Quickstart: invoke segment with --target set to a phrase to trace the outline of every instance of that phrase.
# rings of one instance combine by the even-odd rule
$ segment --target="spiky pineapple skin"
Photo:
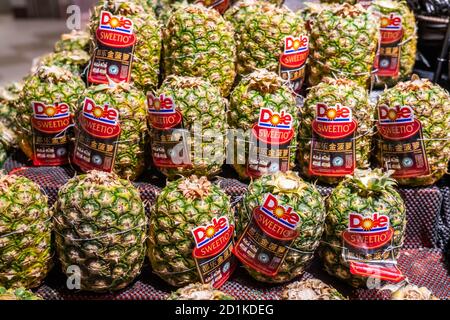
[[[153,90],[158,87],[160,71],[160,62],[162,46],[161,41],[161,27],[159,22],[152,11],[138,3],[131,1],[107,0],[102,0],[95,8],[91,18],[90,27],[92,39],[95,39],[95,35],[100,21],[100,11],[105,10],[117,15],[122,15],[132,20],[134,25],[134,32],[137,38],[134,51],[131,75],[131,80],[135,86],[144,91]],[[92,45],[95,47],[95,40]]]
[[[72,51],[63,51],[47,54],[40,57],[34,61],[31,71],[31,73],[35,73],[40,67],[44,66],[48,67],[55,66],[61,67],[71,71],[72,73],[81,75],[88,64],[90,60],[91,56],[87,52],[82,50],[75,49]]]
[[[294,13],[286,7],[278,7],[271,3],[263,1],[243,1],[238,3],[224,14],[226,19],[234,24],[235,28],[235,35],[237,50],[237,73],[241,76],[248,74],[258,69],[266,69],[270,71],[278,73],[280,61],[280,57],[284,50],[284,42],[286,36],[298,36],[307,34],[303,21],[299,15]]]
[[[54,227],[56,231],[55,240],[58,256],[62,266],[63,273],[71,274],[69,266],[79,266],[81,273],[81,290],[102,292],[119,290],[129,285],[139,273],[143,264],[146,250],[145,244],[147,225],[147,219],[139,192],[129,181],[119,178],[116,174],[92,171],[86,175],[81,175],[73,178],[60,188],[56,207]]]
[[[264,175],[260,179],[254,180],[250,183],[247,191],[244,196],[242,201],[238,206],[237,230],[239,238],[249,222],[254,209],[261,206],[266,194],[271,193],[277,197],[279,205],[290,206],[300,215],[300,223],[296,230],[300,233],[290,246],[290,248],[277,274],[270,277],[259,272],[245,265],[245,267],[251,276],[259,281],[269,283],[283,283],[289,281],[302,274],[314,256],[314,252],[319,245],[324,228],[324,224],[326,213],[323,199],[319,192],[314,185],[305,182],[294,172],[279,172],[273,175]],[[302,187],[298,192],[280,190],[278,183],[279,179],[283,179],[292,180]]]
[[[213,288],[210,284],[195,283],[179,289],[176,291],[171,293],[167,300],[234,300],[234,297],[223,292]]]
[[[221,97],[220,90],[201,78],[187,77],[169,76],[163,83],[160,89],[155,92],[157,97],[163,94],[167,97],[172,97],[176,106],[183,116],[183,128],[190,131],[191,138],[191,142],[188,146],[192,166],[187,167],[165,168],[159,168],[165,175],[172,179],[181,175],[188,176],[192,174],[211,177],[219,173],[221,169],[225,155],[225,139],[221,144],[219,140],[210,142],[208,137],[226,137],[228,100]],[[220,154],[221,151],[222,157],[216,158],[209,156],[216,152]],[[152,136],[152,127],[150,124],[150,136]],[[195,130],[194,126],[199,126]]]
[[[345,261],[343,255],[343,242],[342,233],[348,228],[349,222],[349,213],[357,213],[364,216],[376,213],[388,216],[390,220],[390,225],[394,231],[392,243],[393,251],[393,255],[396,259],[400,253],[400,249],[403,244],[406,224],[405,205],[398,191],[392,186],[388,186],[376,192],[369,192],[365,189],[361,189],[351,176],[344,180],[334,189],[326,201],[327,213],[323,243],[319,249],[319,253],[322,258],[325,269],[328,273],[346,282],[354,287],[362,287],[366,286],[367,278],[350,273],[349,262]],[[367,257],[373,259],[390,258],[390,252],[382,253],[378,252],[374,255],[368,255]],[[376,175],[381,176],[381,169]]]
[[[228,96],[234,81],[236,73],[235,68],[236,50],[234,38],[234,31],[232,25],[223,19],[221,15],[215,10],[198,5],[188,5],[186,6],[181,6],[171,14],[163,33],[164,61],[164,73],[166,77],[172,74],[181,76],[200,77],[208,81],[213,85],[219,87],[220,91],[223,96]]]
[[[246,172],[245,162],[248,157],[250,136],[250,130],[254,124],[258,122],[259,114],[261,108],[270,108],[277,112],[284,110],[292,115],[293,119],[292,127],[295,133],[293,138],[290,144],[291,148],[290,153],[290,168],[294,168],[295,158],[295,153],[294,149],[297,145],[297,134],[299,125],[298,114],[298,109],[295,98],[291,90],[284,84],[282,80],[277,74],[263,70],[258,70],[243,78],[234,89],[230,97],[230,105],[229,124],[231,129],[240,130],[244,130],[245,136],[245,153],[234,152],[236,158],[233,162],[233,166],[242,179],[248,179],[249,177]],[[236,151],[239,141],[233,141]]]
[[[23,82],[17,82],[6,86],[0,89],[0,141],[3,142],[5,149],[10,149],[18,147],[18,138],[17,131],[18,133],[17,122],[17,105],[20,100],[20,94],[23,88]]]
[[[374,122],[373,115],[375,111],[375,105],[370,102],[367,90],[350,79],[338,79],[324,78],[322,82],[310,89],[307,95],[303,106],[300,110],[300,121],[298,158],[302,174],[309,178],[317,179],[322,182],[333,184],[338,183],[344,177],[312,176],[309,171],[311,149],[313,132],[312,131],[312,122],[315,118],[316,114],[316,104],[323,103],[329,106],[335,105],[339,103],[343,106],[349,107],[352,111],[353,118],[357,120],[358,126],[355,135],[355,146],[356,168],[368,168],[370,165],[369,159],[371,152],[371,144],[373,133],[373,129]]]
[[[392,88],[388,89],[381,94],[378,101],[378,106],[384,104],[388,106],[402,106],[406,105],[411,106],[414,112],[414,117],[420,121],[422,126],[423,142],[430,171],[429,175],[407,178],[396,178],[400,185],[415,186],[425,186],[433,184],[445,175],[450,157],[450,94],[446,90],[426,79],[419,80],[415,75],[410,81],[401,82]],[[375,153],[378,161],[378,165],[382,166],[381,155],[378,148]],[[374,140],[375,146],[379,146],[378,142]],[[379,119],[377,113],[375,118]]]
[[[117,145],[117,151],[114,164],[113,171],[119,175],[123,179],[135,180],[145,170],[145,148],[148,141],[147,130],[147,123],[146,96],[138,89],[129,85],[119,85],[111,87],[107,85],[91,86],[86,91],[80,102],[80,106],[77,112],[81,112],[84,98],[89,98],[96,102],[97,105],[103,106],[107,104],[119,111],[119,121],[121,130]]]
[[[61,52],[65,51],[68,52],[78,50],[87,51],[88,53],[91,41],[89,32],[73,30],[70,33],[62,34],[59,40],[55,44],[55,52]]]
[[[330,76],[345,77],[355,81],[363,86],[368,87],[370,83],[372,69],[378,45],[379,33],[379,19],[377,18],[359,5],[355,6],[346,4],[339,6],[326,8],[317,15],[316,22],[312,27],[310,41],[310,48],[311,52],[310,57],[308,77],[310,86],[318,85],[323,77]]]
[[[317,279],[307,279],[305,280],[297,281],[293,282],[286,286],[281,295],[281,300],[346,300],[346,298],[335,289],[332,287]]]
[[[51,212],[48,207],[47,198],[41,191],[38,185],[24,177],[12,175],[0,175],[0,286],[8,288],[33,288],[39,286],[51,268],[52,249],[51,244]]]
[[[150,219],[150,233],[148,241],[148,255],[154,272],[170,285],[180,287],[201,281],[199,276],[193,256],[193,251],[195,247],[195,242],[191,230],[196,227],[209,224],[214,217],[226,216],[230,224],[234,224],[234,215],[230,209],[231,205],[229,197],[216,185],[210,185],[208,194],[194,199],[187,199],[179,187],[189,177],[170,182],[166,186],[157,197]]]
[[[73,116],[77,108],[79,96],[85,91],[85,85],[79,76],[63,68],[55,66],[49,67],[43,66],[38,69],[35,74],[31,75],[25,79],[24,86],[20,97],[20,101],[17,105],[17,127],[19,138],[19,146],[24,153],[31,159],[33,158],[33,136],[31,122],[31,118],[33,117],[32,102],[41,102],[46,104],[65,103],[69,106],[69,110]],[[69,131],[65,133],[69,136]]]
[[[392,0],[374,0],[369,10],[372,12],[378,12],[384,15],[388,16],[392,13],[394,13],[401,16],[402,20],[403,33],[400,57],[400,66],[399,75],[396,77],[382,77],[376,76],[375,86],[379,87],[392,86],[396,84],[400,80],[405,80],[411,76],[415,62],[417,47],[417,34],[416,23],[414,14],[406,2],[402,0],[398,1]]]

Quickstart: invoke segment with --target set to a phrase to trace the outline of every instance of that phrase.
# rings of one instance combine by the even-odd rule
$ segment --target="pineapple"
[[[397,76],[393,77],[385,76],[379,76],[375,73],[375,85],[379,87],[383,87],[386,85],[391,86],[398,82],[398,80],[406,80],[412,73],[415,61],[417,46],[417,34],[415,18],[414,14],[408,6],[407,2],[403,0],[374,0],[369,10],[375,14],[385,17],[381,21],[381,26],[383,26],[383,20],[386,24],[391,14],[401,17],[402,21],[402,36],[400,40],[401,46],[399,46],[401,51],[400,52],[399,72]]]
[[[51,268],[52,251],[51,246],[51,213],[47,204],[47,198],[41,191],[38,185],[26,178],[21,176],[0,174],[0,286],[7,288],[33,288],[39,286]]]
[[[11,289],[7,289],[3,287],[0,287],[0,301],[3,300],[42,300],[42,298],[38,295],[36,295],[32,292],[23,288]]]
[[[91,168],[89,163],[77,161],[79,148],[80,137],[82,125],[82,111],[87,100],[85,99],[90,99],[97,107],[104,108],[113,108],[118,111],[118,124],[120,127],[120,134],[117,141],[110,144],[117,147],[110,168],[123,179],[135,180],[145,169],[145,158],[144,154],[147,141],[146,108],[146,99],[144,94],[139,90],[128,84],[119,84],[111,83],[111,85],[100,85],[90,87],[86,90],[76,117],[76,137],[77,141],[75,153],[75,163],[79,165],[84,172],[98,167]],[[100,160],[95,156],[96,152],[91,150],[91,158],[88,162],[97,165]]]
[[[307,35],[303,21],[299,15],[294,13],[286,7],[277,7],[276,5],[262,1],[247,0],[238,3],[225,13],[225,18],[234,24],[236,30],[235,35],[237,51],[237,73],[240,75],[248,74],[259,69],[266,69],[273,72],[279,72],[280,58],[284,51],[285,38],[288,36],[298,37],[302,35]]]
[[[179,119],[183,128],[190,131],[190,140],[184,142],[186,150],[189,154],[188,166],[159,165],[156,157],[153,163],[166,175],[171,178],[182,175],[188,176],[192,174],[208,176],[213,176],[220,172],[225,154],[224,148],[225,142],[220,139],[226,136],[228,101],[220,96],[220,90],[201,78],[169,76],[164,82],[159,90],[153,95],[149,96],[149,101],[157,107],[161,98],[171,98],[174,105],[181,114]],[[161,134],[165,131],[152,126],[152,120],[156,121],[161,118],[154,114],[150,114],[150,135],[152,139],[152,148],[159,150],[164,143]],[[180,137],[175,133],[177,139]]]
[[[234,216],[232,211],[229,197],[217,186],[208,181],[205,177],[193,176],[169,182],[159,195],[153,208],[150,220],[149,250],[148,255],[154,272],[170,285],[180,287],[201,281],[208,284],[208,275],[198,273],[197,264],[202,266],[201,259],[197,259],[194,255],[199,247],[198,236],[205,235],[204,239],[214,239],[214,235],[227,228],[221,235],[229,235],[224,238],[218,238],[225,245],[232,241],[234,234]],[[223,266],[219,269],[223,270],[228,266],[228,272],[232,271],[232,261],[225,259]],[[221,281],[225,281],[230,274],[224,274]],[[215,287],[219,286],[217,278],[213,284]],[[228,257],[232,259],[231,252],[228,252]],[[204,233],[198,231],[204,229]],[[214,258],[219,257],[214,254]],[[223,220],[227,222],[222,224]]]
[[[60,40],[56,42],[55,47],[55,52],[68,52],[78,50],[80,50],[88,52],[90,45],[90,34],[85,31],[72,30],[70,33],[62,34]]]
[[[146,7],[133,1],[123,0],[102,0],[94,10],[91,20],[90,27],[92,36],[95,40],[95,35],[100,23],[100,11],[107,11],[114,15],[129,18],[134,23],[133,30],[137,38],[134,50],[131,74],[131,80],[135,86],[144,91],[155,89],[158,85],[159,81],[159,74],[161,50],[161,27],[153,12]]]
[[[13,83],[2,88],[0,88],[0,141],[4,144],[6,149],[16,148],[18,144],[17,127],[17,105],[20,99],[20,94],[23,88],[23,82],[16,82],[18,83]]]
[[[317,111],[319,105],[321,104],[325,106],[323,110],[328,107],[327,115],[331,112],[333,118],[336,114],[334,111],[340,112],[338,109],[350,108],[352,116],[350,118],[356,120],[357,126],[352,135],[348,136],[345,141],[352,143],[353,151],[349,150],[354,164],[358,168],[368,168],[370,165],[369,160],[371,145],[371,140],[373,123],[374,105],[369,102],[369,97],[367,91],[352,80],[344,79],[336,79],[325,77],[321,83],[311,88],[308,93],[303,107],[300,110],[300,123],[298,156],[302,174],[311,178],[318,178],[320,181],[332,184],[341,181],[345,174],[336,175],[336,169],[342,169],[342,166],[336,167],[332,165],[328,168],[327,167],[313,166],[314,162],[310,163],[312,157],[318,155],[316,151],[311,152],[313,141],[313,122],[318,123],[315,116],[320,117]],[[331,121],[321,125],[329,124],[337,128],[344,118],[340,116],[335,118],[336,122]],[[325,138],[325,141],[332,143],[335,141],[341,141],[338,143],[344,143],[342,139],[333,140]],[[316,141],[322,141],[322,137],[315,133]],[[352,173],[354,169],[348,168],[348,174]],[[330,163],[333,163],[329,152]],[[340,155],[333,154],[339,158]]]
[[[238,232],[240,231],[239,241],[235,244],[235,253],[244,264],[250,275],[258,281],[273,283],[281,283],[289,281],[302,274],[312,258],[322,235],[326,215],[324,201],[316,187],[303,181],[296,172],[289,171],[285,173],[279,172],[272,175],[265,175],[259,179],[251,182],[245,195],[238,207]],[[271,249],[266,249],[254,239],[262,238],[268,247],[276,243],[277,253],[271,258]],[[276,223],[275,227],[268,230],[263,230],[259,221],[266,221],[270,211],[271,224]],[[286,227],[284,223],[290,223],[290,228]],[[276,233],[270,237],[269,232]],[[246,246],[251,254],[247,254]]]
[[[61,67],[67,70],[69,70],[73,73],[81,75],[84,71],[89,62],[91,57],[86,51],[76,49],[72,51],[63,51],[54,53],[50,53],[42,56],[34,60],[32,65],[31,72],[33,75],[42,66],[50,67],[55,66]]]
[[[227,294],[214,288],[211,284],[193,283],[195,284],[190,284],[185,287],[179,289],[171,294],[168,298],[168,300],[234,300],[234,297]]]
[[[385,140],[379,135],[375,144],[378,148],[376,155],[380,166],[385,167],[388,165],[392,170],[397,170],[393,176],[401,185],[416,186],[423,186],[430,185],[439,180],[446,173],[448,163],[450,159],[450,96],[448,92],[439,86],[426,79],[421,79],[417,76],[413,75],[412,80],[399,83],[394,87],[383,92],[380,96],[378,102],[378,108],[389,107],[389,118],[392,114],[396,120],[400,115],[399,110],[404,111],[404,107],[410,108],[413,115],[412,119],[419,120],[421,125],[422,139],[419,135],[415,141],[421,144],[424,156],[428,164],[428,170],[420,174],[416,171],[412,171],[408,175],[408,167],[403,164],[408,157],[403,157],[400,153],[398,167],[392,160],[392,156],[389,165],[382,160],[381,145]],[[402,127],[398,123],[395,127]],[[410,142],[411,138],[405,142]]]
[[[334,189],[327,200],[327,213],[326,224],[322,247],[319,251],[324,263],[325,269],[329,274],[347,282],[354,287],[361,287],[366,285],[368,279],[358,274],[353,274],[350,270],[350,265],[354,261],[372,262],[375,264],[382,261],[393,261],[398,255],[403,244],[406,223],[405,206],[401,197],[394,187],[396,183],[390,176],[391,172],[382,173],[380,169],[369,170],[355,170],[354,176],[349,176]],[[365,232],[370,232],[374,223],[380,222],[379,227],[383,220],[383,226],[387,225],[387,231],[383,231],[386,239],[385,243],[379,243],[377,249],[370,250],[370,244],[363,241],[366,236]],[[351,236],[353,232],[353,237],[363,242],[356,244],[348,242],[347,234]],[[357,258],[346,256],[346,252],[354,252],[354,247],[358,250]],[[361,224],[360,231],[353,231],[358,221],[365,221]],[[389,246],[391,250],[386,250]]]
[[[70,272],[68,266],[79,266],[81,274],[81,290],[105,292],[122,289],[132,282],[135,277],[139,274],[144,261],[146,249],[145,241],[146,237],[147,219],[139,192],[129,181],[122,179],[114,173],[107,173],[94,170],[85,175],[75,176],[59,189],[55,215],[55,239],[57,251],[64,272]]]
[[[298,281],[288,284],[280,295],[283,300],[347,300],[337,290],[329,286],[320,280],[316,279],[308,279],[306,280]]]
[[[354,80],[359,84],[363,86],[368,87],[371,77],[371,73],[378,45],[379,33],[379,19],[359,5],[344,4],[339,6],[326,8],[317,15],[316,22],[312,27],[310,42],[310,48],[311,52],[309,65],[309,85],[314,86],[321,82],[323,77],[333,75],[337,77],[344,77]]]
[[[222,96],[228,96],[234,81],[235,75],[235,52],[234,31],[232,25],[224,19],[216,10],[206,8],[200,5],[183,5],[171,14],[166,27],[163,33],[164,55],[164,64],[165,78],[171,74],[181,76],[200,77],[208,81],[214,86],[219,88]]]
[[[439,300],[439,298],[433,295],[433,294],[428,288],[424,287],[419,287],[415,285],[409,284],[400,288],[391,294],[391,300]]]
[[[238,132],[234,138],[235,150],[236,158],[233,163],[234,168],[242,179],[246,179],[250,176],[255,177],[259,176],[264,173],[270,173],[280,169],[285,171],[293,168],[295,160],[295,153],[293,150],[297,145],[297,133],[299,124],[298,117],[298,109],[294,95],[288,86],[284,84],[282,79],[274,73],[266,70],[258,70],[243,78],[233,91],[230,97],[230,110],[229,123],[231,128],[235,130],[244,130],[244,137],[239,137]],[[251,129],[256,124],[258,124],[262,109],[270,109],[273,114],[282,114],[283,111],[291,116],[291,127],[293,134],[288,146],[289,153],[286,159],[288,165],[277,163],[280,158],[266,160],[262,158],[260,160],[261,167],[254,169],[250,172],[244,163],[251,164],[254,154],[249,148],[257,145]],[[241,152],[241,147],[245,142],[245,152]],[[263,157],[263,152],[260,152],[260,157]],[[252,157],[249,156],[251,152]]]
[[[61,67],[53,66],[50,67],[44,66],[38,69],[36,73],[26,78],[17,108],[17,123],[19,138],[19,146],[26,155],[34,161],[35,165],[56,165],[63,164],[68,162],[68,137],[70,137],[70,133],[65,131],[69,126],[60,127],[61,131],[52,134],[46,133],[41,133],[37,126],[32,126],[32,121],[33,123],[38,115],[34,115],[33,106],[38,102],[45,105],[45,114],[50,121],[58,121],[58,114],[66,113],[59,106],[63,105],[68,105],[68,117],[73,116],[80,96],[85,89],[85,85],[79,76]],[[58,141],[50,145],[52,152],[41,154],[35,151],[44,148],[48,150],[49,145],[40,144],[37,138],[41,136],[50,137],[54,140],[58,134]],[[68,124],[72,121],[69,119]]]

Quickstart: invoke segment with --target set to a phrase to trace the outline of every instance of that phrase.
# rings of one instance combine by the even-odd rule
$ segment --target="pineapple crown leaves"
[[[396,186],[396,181],[390,176],[395,172],[391,170],[384,172],[378,168],[373,170],[369,169],[366,170],[358,169],[355,170],[353,175],[348,175],[346,181],[353,183],[360,189],[364,191],[376,192],[380,192],[392,187]]]
[[[198,198],[202,199],[210,193],[212,184],[208,181],[207,177],[203,176],[199,178],[195,175],[185,178],[178,184],[178,188],[182,193],[185,198],[193,200]]]
[[[296,281],[288,285],[287,285],[282,295],[284,299],[291,300],[348,300],[337,291],[337,290],[321,281],[317,279],[306,279],[308,280]]]
[[[300,177],[297,172],[291,171],[284,172],[286,173],[281,172],[277,172],[271,176],[271,179],[267,181],[267,185],[273,188],[273,193],[297,194],[309,186],[303,181]]]
[[[417,74],[413,74],[410,81],[401,82],[396,85],[397,86],[395,87],[401,91],[419,91],[428,90],[435,86],[430,80],[426,79],[421,79]]]

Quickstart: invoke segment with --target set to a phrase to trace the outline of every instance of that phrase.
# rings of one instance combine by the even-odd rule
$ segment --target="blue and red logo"
[[[91,99],[85,98],[81,116],[80,117],[81,126],[89,133],[94,136],[102,138],[109,138],[118,136],[120,134],[119,111],[112,107],[107,104],[103,106],[98,105]]]
[[[405,123],[409,123],[414,121],[414,113],[413,109],[409,106],[400,106],[390,107],[386,105],[382,105],[378,107],[379,123],[384,124],[392,124]]]
[[[347,230],[343,232],[343,238],[345,242],[356,248],[371,249],[375,249],[383,246],[391,240],[394,232],[390,225],[390,220],[388,216],[375,213],[370,217],[355,213],[349,213],[349,221]]]
[[[172,128],[176,126],[181,123],[182,119],[182,115],[180,111],[176,110],[176,106],[174,101],[172,97],[161,94],[158,98],[152,94],[150,92],[147,96],[148,110],[148,117],[149,121],[153,128],[163,130],[167,130]]]
[[[100,16],[100,24],[99,29],[103,30],[107,30],[130,35],[133,34],[133,24],[132,20],[121,16],[116,16],[106,11],[101,11]]]
[[[32,102],[33,117],[32,122],[33,127],[38,130],[47,133],[58,133],[63,131],[70,125],[71,121],[71,116],[69,106],[65,103],[55,103],[50,105],[40,102]]]
[[[343,106],[338,103],[333,106],[329,106],[325,104],[318,103],[316,107],[316,120],[322,122],[352,122],[352,111],[349,107]]]
[[[402,30],[402,20],[401,16],[398,16],[393,13],[392,13],[388,16],[382,16],[380,19],[380,26],[382,31],[395,31]]]
[[[210,224],[202,226],[197,227],[192,230],[196,246],[193,253],[194,257],[199,258],[203,258],[217,255],[218,254],[223,251],[232,239],[233,236],[234,226],[229,224],[228,218],[226,216],[222,216],[218,218],[213,218]]]
[[[279,113],[263,107],[260,111],[258,126],[268,128],[275,128],[279,129],[288,130],[292,129],[292,124],[293,120],[293,116],[283,110]]]
[[[357,123],[352,116],[352,108],[338,104],[331,106],[321,103],[316,104],[316,117],[312,123],[312,127],[315,132],[321,136],[330,139],[336,139],[343,138],[353,133],[357,128]]]

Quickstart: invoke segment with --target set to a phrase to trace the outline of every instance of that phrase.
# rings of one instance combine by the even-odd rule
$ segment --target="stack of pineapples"
[[[25,178],[13,175],[0,177],[0,250],[0,288],[34,288],[42,282],[51,266],[53,246],[73,288],[92,291],[112,291],[124,288],[137,277],[147,255],[155,273],[172,286],[189,286],[172,294],[171,299],[231,299],[208,284],[219,286],[228,279],[237,261],[226,253],[233,251],[252,277],[261,282],[285,283],[301,275],[312,259],[324,236],[320,251],[327,272],[356,286],[364,285],[365,278],[351,274],[349,263],[343,257],[343,234],[349,222],[349,215],[356,212],[367,217],[376,212],[389,217],[394,234],[392,244],[395,248],[402,247],[405,227],[405,207],[394,186],[396,182],[380,170],[369,170],[373,149],[380,167],[386,166],[380,154],[382,136],[376,133],[377,111],[381,106],[410,107],[421,124],[423,146],[429,169],[425,176],[396,179],[403,185],[429,185],[444,176],[450,156],[450,96],[446,91],[426,80],[408,79],[412,72],[416,45],[414,17],[404,1],[375,0],[366,8],[354,1],[325,1],[309,5],[303,11],[294,13],[279,1],[250,0],[230,1],[216,7],[212,1],[130,0],[101,0],[93,11],[88,32],[76,31],[62,36],[55,46],[55,52],[36,59],[30,74],[19,84],[0,90],[0,165],[5,160],[8,150],[18,147],[39,166],[36,123],[54,116],[65,105],[68,122],[53,138],[65,136],[65,149],[56,154],[70,164],[74,146],[81,143],[99,146],[105,140],[110,142],[112,156],[106,173],[80,166],[84,174],[75,177],[62,186],[53,213],[47,206],[47,200],[37,185]],[[335,120],[342,116],[353,126],[352,136],[335,136],[336,144],[349,145],[349,173],[313,170],[319,139],[316,127],[321,126],[320,109],[328,111],[323,115],[336,129]],[[398,49],[398,72],[392,76],[378,76],[376,68],[381,29],[394,18],[400,18],[402,35]],[[105,13],[112,29],[131,26],[132,49],[125,81],[114,82],[119,76],[116,64],[124,52],[108,53],[99,36]],[[302,47],[298,39],[306,40],[309,57],[305,60],[308,89],[303,105],[298,93],[282,75],[283,64],[290,49],[295,51]],[[158,196],[147,218],[139,191],[129,182],[137,179],[151,164],[170,180]],[[225,160],[231,163],[241,179],[253,179],[234,214],[230,198],[212,179],[220,173]],[[317,280],[290,284],[283,293],[285,299],[341,299],[340,293]],[[283,166],[278,165],[260,155],[254,158],[256,132],[264,132],[263,121],[275,134],[290,134],[282,144],[267,139],[269,153],[283,145]],[[219,237],[229,246],[206,257],[220,262],[222,281],[210,277],[198,252],[202,246]],[[94,137],[87,143],[82,131],[86,130],[86,100],[95,104],[90,117],[98,123],[114,123],[116,135]],[[280,251],[274,257],[259,247],[259,264],[242,252],[253,232],[278,245]],[[261,211],[287,230],[288,238],[276,238],[256,220]],[[91,76],[102,54],[109,62],[107,81],[100,83]],[[326,202],[313,184],[303,180],[299,173],[308,180],[338,185]],[[377,105],[369,100],[369,89],[373,86],[393,86],[382,94]],[[271,271],[260,266],[273,257],[277,268]],[[46,106],[45,115],[38,116],[37,103]],[[273,212],[264,206],[276,202]],[[100,158],[91,157],[95,169]],[[283,123],[288,129],[277,129]]]

